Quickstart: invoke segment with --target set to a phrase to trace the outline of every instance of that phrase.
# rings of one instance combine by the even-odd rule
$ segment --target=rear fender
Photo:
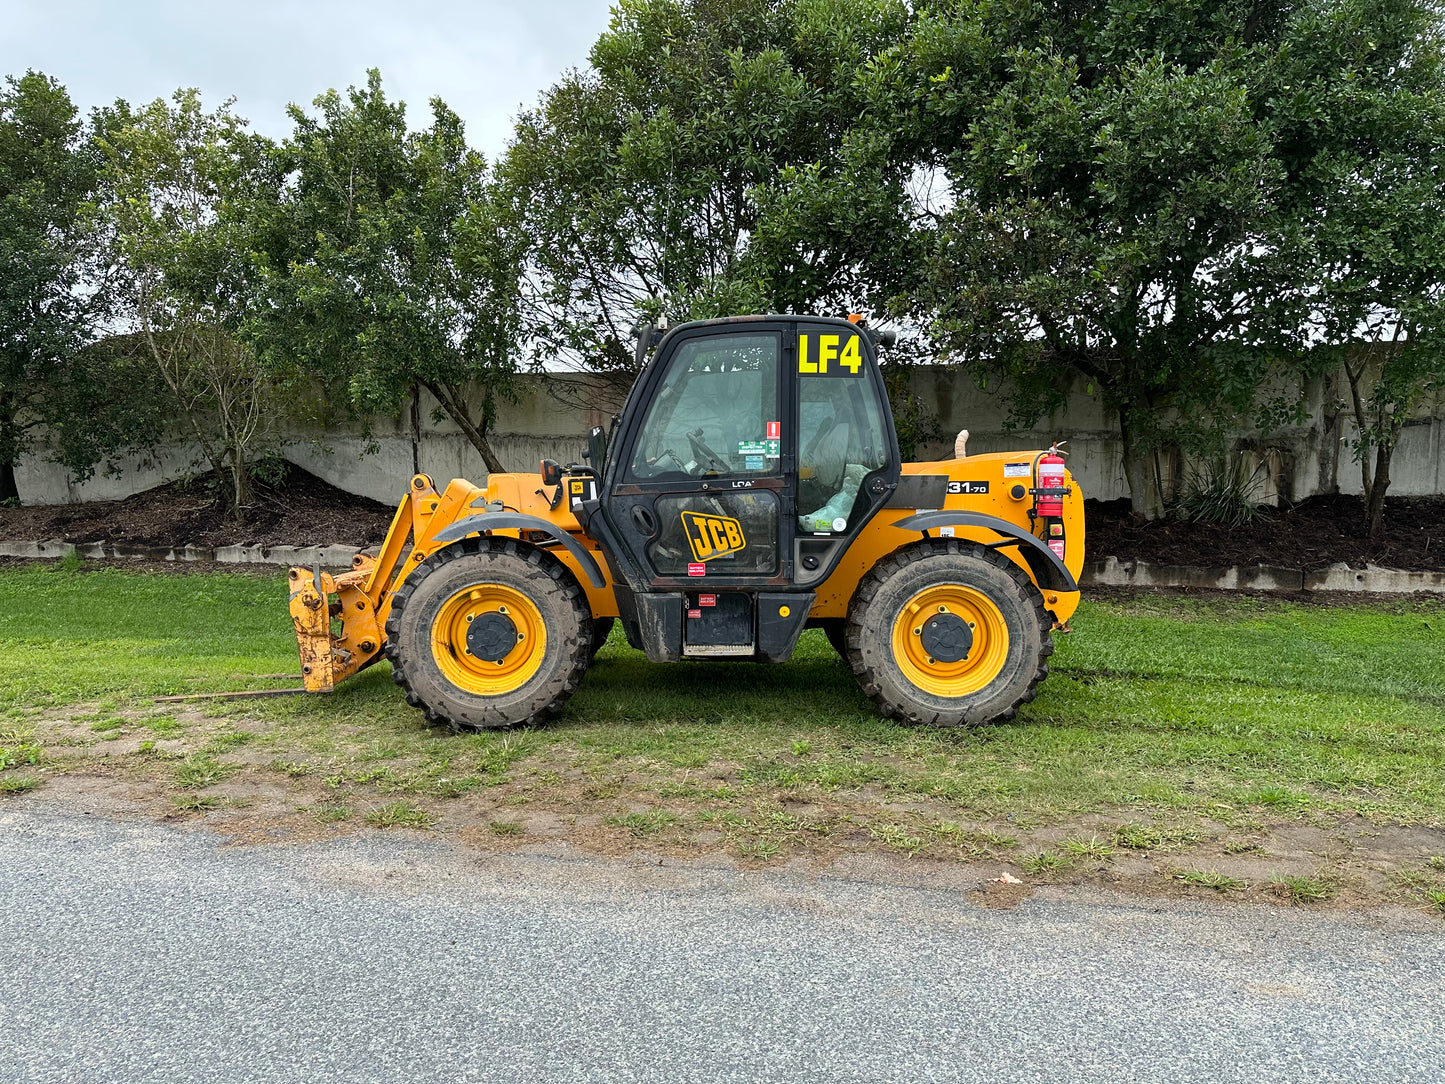
[[[983,528],[1005,536],[1005,542],[988,544],[995,548],[1016,547],[1020,556],[1031,572],[1040,589],[1076,593],[1080,586],[1066,565],[1038,537],[1016,525],[1000,518],[979,513],[943,510],[916,514],[898,521],[894,526],[900,529],[926,532],[946,527]]]

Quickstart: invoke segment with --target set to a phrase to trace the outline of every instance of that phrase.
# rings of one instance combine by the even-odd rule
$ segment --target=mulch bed
[[[1086,502],[1086,549],[1091,558],[1108,556],[1166,564],[1220,567],[1263,564],[1311,570],[1342,561],[1359,568],[1368,563],[1406,570],[1445,571],[1445,498],[1391,498],[1387,507],[1387,537],[1379,547],[1366,541],[1362,499],[1345,496],[1314,497],[1290,508],[1267,509],[1257,521],[1240,528],[1172,521],[1144,522],[1133,517],[1127,500]],[[155,546],[288,545],[337,544],[367,546],[382,542],[395,508],[345,492],[293,465],[280,487],[257,484],[244,524],[231,523],[217,501],[214,478],[209,475],[161,486],[118,501],[0,509],[0,538],[18,540],[59,540]]]
[[[1362,498],[1336,495],[1312,497],[1290,508],[1267,509],[1253,522],[1241,527],[1162,520],[1149,522],[1134,518],[1128,501],[1086,501],[1086,551],[1092,558],[1109,556],[1164,564],[1212,567],[1270,565],[1311,571],[1342,561],[1357,569],[1368,563],[1396,569],[1416,571],[1445,571],[1445,498],[1388,498],[1386,509],[1386,538],[1377,546],[1367,541]]]
[[[0,538],[16,540],[63,540],[77,543],[103,541],[115,544],[156,546],[293,545],[336,544],[367,546],[383,541],[396,507],[350,494],[293,465],[279,487],[255,483],[252,501],[242,524],[230,520],[218,499],[214,474],[170,483],[115,501],[0,509]],[[403,479],[397,494],[406,489]]]

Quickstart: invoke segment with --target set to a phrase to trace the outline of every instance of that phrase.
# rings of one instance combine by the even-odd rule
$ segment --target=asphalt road
[[[1373,917],[1101,899],[1030,899],[1013,911],[982,910],[952,890],[709,868],[645,868],[543,855],[490,858],[417,837],[371,835],[307,846],[225,847],[215,836],[32,806],[0,806],[0,1081],[283,1081],[287,1082],[444,1081],[822,1081],[1161,1081],[1445,1081],[1445,924],[1421,916]]]

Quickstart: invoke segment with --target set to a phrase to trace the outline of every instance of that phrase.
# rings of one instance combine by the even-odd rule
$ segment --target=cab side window
[[[861,488],[868,473],[888,465],[888,444],[879,395],[861,362],[862,342],[857,334],[822,333],[810,330],[799,333],[799,451],[798,530],[806,534],[845,532],[860,506],[869,503]]]
[[[780,335],[769,332],[706,337],[683,342],[675,352],[643,423],[630,466],[631,479],[641,481],[712,475],[760,475],[776,473],[779,468],[778,368],[780,352]]]

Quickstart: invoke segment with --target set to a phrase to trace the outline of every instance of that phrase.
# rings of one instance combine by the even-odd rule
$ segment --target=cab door
[[[636,408],[641,420],[630,425],[609,476],[607,515],[642,589],[706,590],[710,587],[753,587],[788,583],[791,560],[793,489],[784,429],[792,408],[791,384],[783,379],[790,327],[784,322],[750,321],[680,329],[666,340],[651,372],[644,376]]]
[[[846,321],[799,321],[796,332],[793,369],[797,470],[794,583],[801,587],[819,583],[830,573],[851,542],[895,492],[902,468],[886,391],[870,339],[862,330]]]

